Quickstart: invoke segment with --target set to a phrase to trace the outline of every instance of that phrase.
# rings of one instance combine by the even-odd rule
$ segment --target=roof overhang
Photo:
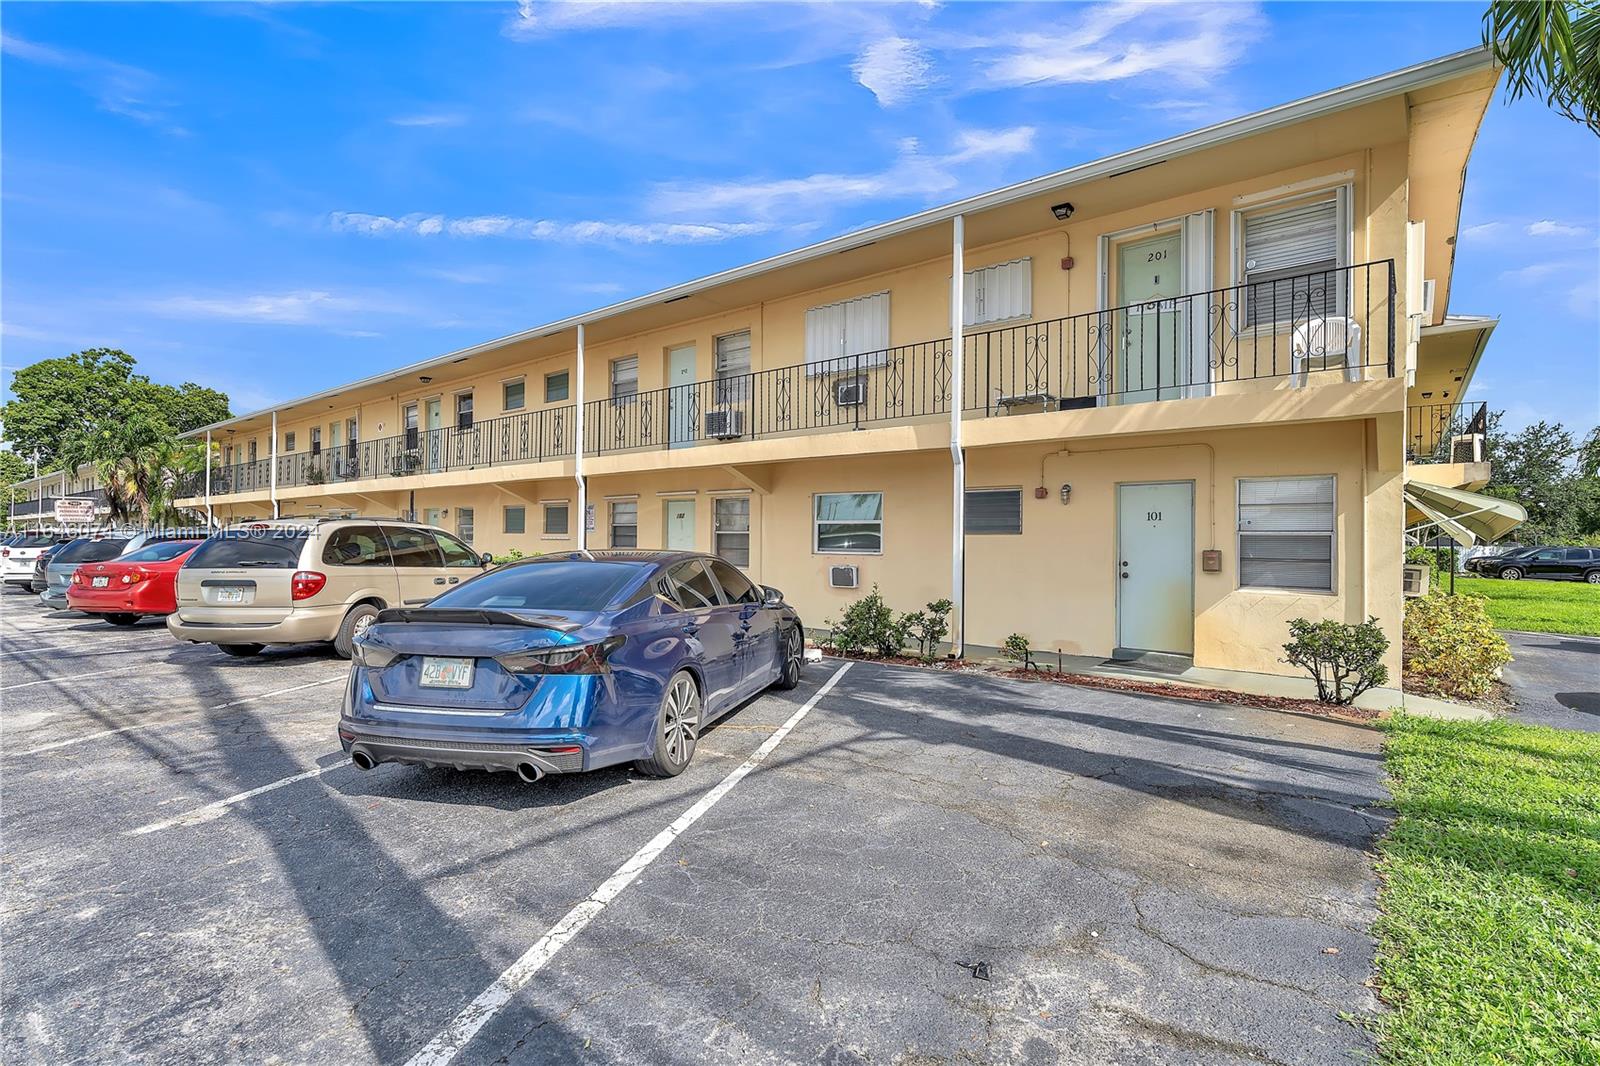
[[[1494,542],[1508,535],[1527,519],[1527,512],[1520,504],[1480,493],[1408,480],[1404,487],[1408,529],[1419,526],[1434,525],[1465,548],[1480,542]]]
[[[1496,66],[1491,52],[1481,46],[1455,53],[1016,184],[835,237],[805,247],[598,308],[198,428],[185,437],[238,424],[283,409],[322,402],[350,391],[394,382],[516,344],[544,339],[658,305],[680,301],[716,288],[949,223],[957,216],[974,216],[1014,205],[1035,197],[1061,194],[1069,188],[1090,181],[1119,176],[1229,143],[1377,101],[1417,91]]]
[[[1452,393],[1452,402],[1459,402],[1464,399],[1490,338],[1499,323],[1498,317],[1461,315],[1446,317],[1442,323],[1421,327],[1418,354],[1418,366],[1415,390],[1446,391]]]

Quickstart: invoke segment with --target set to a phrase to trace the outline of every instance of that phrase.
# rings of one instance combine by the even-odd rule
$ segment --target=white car
[[[35,562],[42,552],[68,538],[52,534],[26,534],[11,544],[0,549],[0,578],[5,584],[28,589],[32,579]]]

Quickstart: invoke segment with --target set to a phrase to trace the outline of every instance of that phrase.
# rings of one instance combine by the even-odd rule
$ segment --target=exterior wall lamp
[[[1052,206],[1051,210],[1055,218],[1059,221],[1067,221],[1073,214],[1075,209],[1073,204],[1069,202],[1064,202]]]

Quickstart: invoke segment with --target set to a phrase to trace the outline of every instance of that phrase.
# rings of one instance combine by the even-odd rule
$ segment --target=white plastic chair
[[[1292,335],[1292,365],[1291,384],[1295,389],[1307,386],[1310,369],[1324,370],[1343,365],[1346,382],[1362,380],[1361,326],[1351,319],[1343,317],[1319,317],[1296,326]]]

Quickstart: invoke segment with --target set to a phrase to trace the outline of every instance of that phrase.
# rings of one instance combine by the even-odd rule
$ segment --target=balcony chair
[[[1345,381],[1352,382],[1363,380],[1361,326],[1349,317],[1318,317],[1296,326],[1293,331],[1291,344],[1292,354],[1291,388],[1304,388],[1307,384],[1310,370],[1328,370],[1342,365]]]

